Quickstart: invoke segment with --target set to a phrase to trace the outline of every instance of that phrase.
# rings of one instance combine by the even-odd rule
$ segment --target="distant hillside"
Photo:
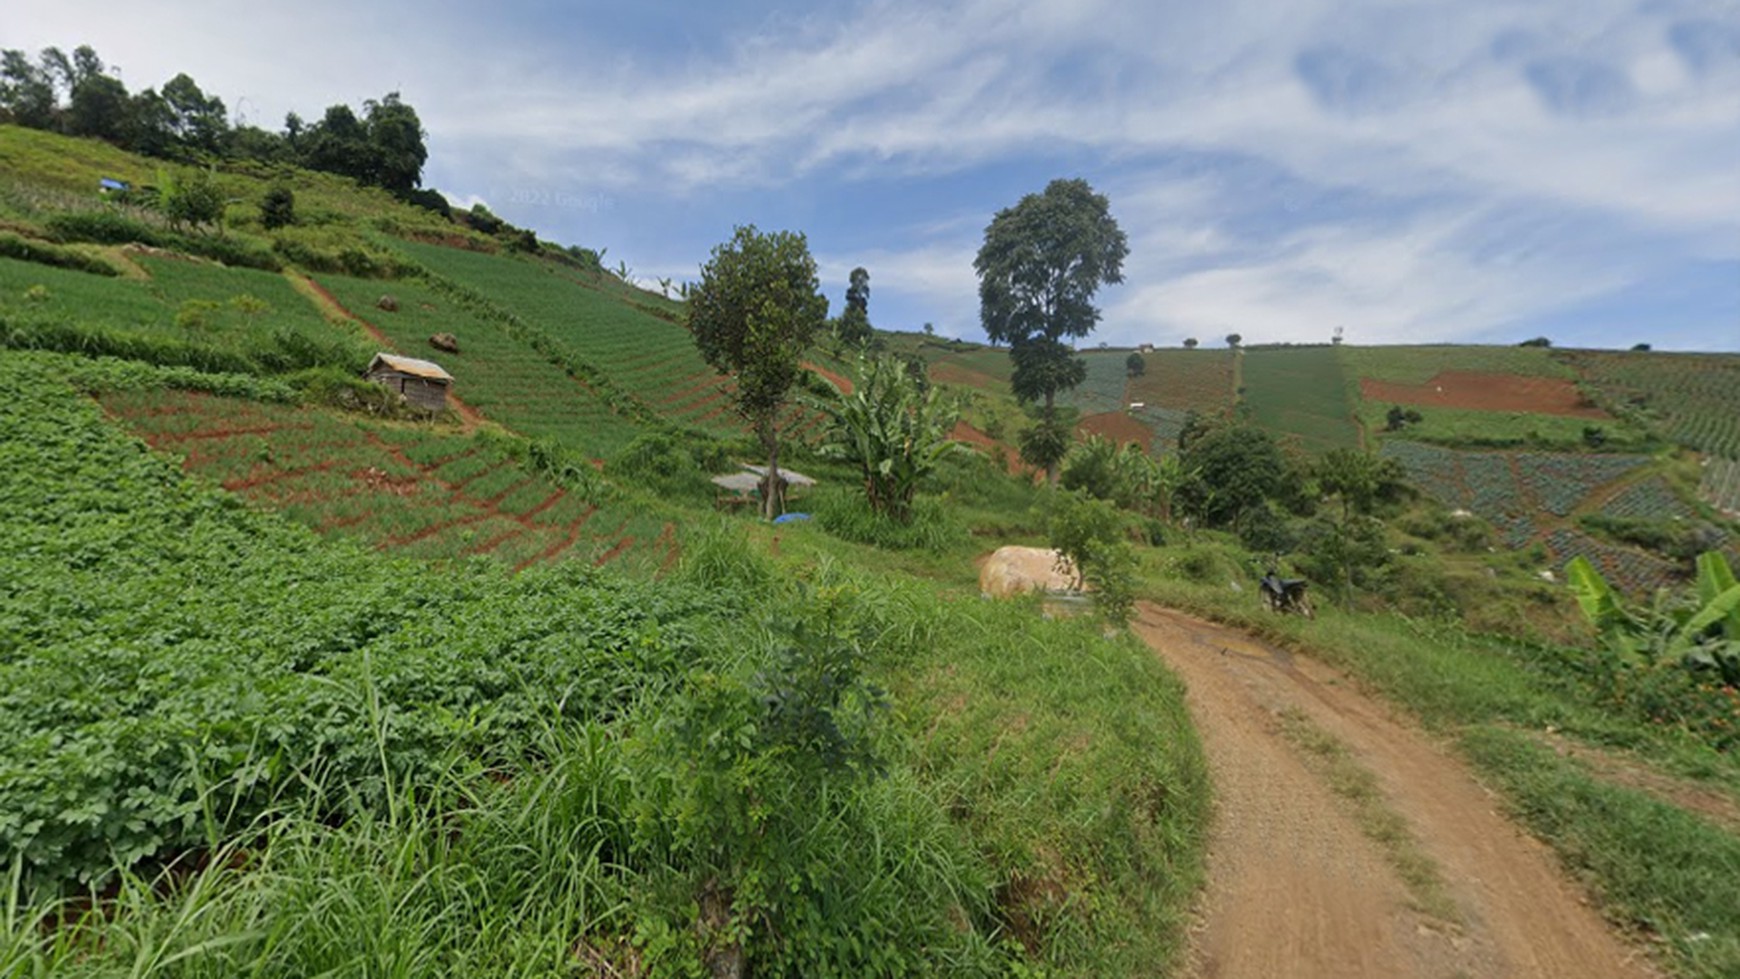
[[[1481,516],[1495,527],[1499,543],[1514,549],[1535,549],[1555,566],[1583,554],[1616,581],[1640,591],[1666,584],[1683,572],[1685,555],[1701,547],[1736,549],[1735,519],[1740,507],[1740,356],[1554,350],[1549,348],[1446,345],[1371,347],[1329,346],[1145,350],[1139,375],[1125,371],[1130,349],[1083,350],[1089,379],[1065,398],[1082,413],[1082,430],[1164,451],[1173,447],[1189,413],[1244,417],[1306,453],[1364,446],[1399,462],[1424,491],[1447,506]],[[1008,396],[1008,351],[905,333],[888,339],[889,349],[925,360],[932,380],[980,400]],[[1010,402],[998,422],[1009,439],[1021,423]]]

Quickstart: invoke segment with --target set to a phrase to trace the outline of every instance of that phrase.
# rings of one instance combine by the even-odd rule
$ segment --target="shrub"
[[[158,206],[169,222],[172,230],[179,230],[184,223],[197,227],[220,222],[226,201],[213,181],[209,172],[203,169],[194,169],[180,174],[169,174],[162,178]]]
[[[1108,622],[1118,626],[1127,623],[1134,608],[1135,557],[1125,537],[1123,518],[1111,503],[1076,492],[1058,492],[1048,514],[1047,527],[1049,541],[1075,571],[1077,588],[1092,584],[1096,592],[1096,606]]]
[[[45,242],[33,241],[11,232],[0,231],[0,257],[4,257],[112,277],[120,272],[107,262],[83,252]]]
[[[268,230],[275,230],[295,223],[295,200],[293,191],[288,186],[278,185],[270,189],[263,198],[260,207],[261,225]]]
[[[818,524],[829,533],[841,539],[888,550],[918,550],[939,552],[963,542],[968,534],[951,510],[933,498],[919,497],[912,503],[910,521],[901,522],[871,509],[862,495],[845,488],[829,486],[817,489],[807,502]]]
[[[113,210],[84,212],[64,212],[51,215],[46,222],[47,229],[59,240],[67,242],[93,242],[105,244],[124,244],[135,243],[161,247],[170,236],[165,232]]]

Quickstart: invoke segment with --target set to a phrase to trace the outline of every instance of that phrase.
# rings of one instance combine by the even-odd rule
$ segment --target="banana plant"
[[[1698,556],[1696,587],[1688,599],[1677,599],[1662,591],[1648,607],[1631,609],[1587,559],[1578,556],[1566,567],[1571,586],[1581,609],[1603,640],[1628,667],[1643,668],[1678,666],[1717,671],[1728,685],[1740,684],[1740,587],[1726,559],[1720,553],[1710,552]]]
[[[919,484],[948,455],[965,447],[949,438],[959,412],[936,388],[922,388],[903,366],[887,358],[860,359],[851,393],[811,403],[828,417],[827,439],[822,448],[823,454],[857,465],[863,476],[867,500],[872,509],[904,524],[912,518],[911,506]]]

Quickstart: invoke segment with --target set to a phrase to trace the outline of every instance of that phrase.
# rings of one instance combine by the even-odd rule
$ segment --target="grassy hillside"
[[[787,460],[822,483],[797,503],[815,519],[777,525],[717,510],[709,476],[751,457],[725,383],[699,359],[677,304],[518,238],[497,240],[333,177],[247,166],[216,177],[235,202],[219,228],[170,230],[155,213],[99,200],[96,176],[151,181],[155,166],[98,144],[0,126],[0,227],[31,261],[0,257],[0,459],[14,478],[0,482],[0,817],[11,899],[0,906],[0,973],[113,976],[150,961],[183,975],[702,973],[714,956],[744,953],[756,974],[1149,975],[1175,967],[1200,867],[1209,785],[1178,683],[1130,635],[1018,602],[979,602],[975,560],[1000,543],[1046,545],[1050,531],[1101,522],[1137,593],[1268,630],[1326,653],[1460,743],[1548,839],[1592,874],[1614,913],[1712,931],[1711,952],[1672,936],[1685,974],[1720,974],[1740,935],[1706,877],[1646,874],[1650,822],[1679,819],[1657,803],[1616,796],[1525,739],[1544,724],[1586,745],[1622,745],[1683,775],[1732,786],[1734,690],[1675,664],[1628,673],[1603,657],[1554,572],[1580,554],[1633,593],[1680,582],[1691,554],[1740,540],[1707,501],[1739,494],[1733,466],[1675,446],[1722,452],[1738,388],[1709,383],[1740,361],[1478,347],[1154,351],[1130,379],[1123,350],[1085,350],[1089,381],[1067,395],[1088,430],[1171,453],[1188,411],[1242,437],[1247,422],[1282,442],[1271,495],[1219,522],[1201,501],[1238,484],[1161,488],[1162,476],[1112,502],[1067,501],[973,453],[949,457],[922,484],[910,527],[871,515],[858,469],[815,451],[816,413],[789,409]],[[1007,453],[1027,421],[1008,393],[1008,350],[898,333],[882,338],[964,406],[976,442]],[[424,417],[356,375],[377,349],[438,360],[455,377],[453,411]],[[1363,446],[1401,465],[1417,491],[1385,494],[1364,517],[1324,489],[1320,453]],[[1278,554],[1326,599],[1319,622],[1255,620],[1255,574]],[[267,232],[255,203],[276,182],[297,188],[298,224]],[[1663,853],[1731,852],[1728,834],[1677,822]],[[1421,416],[1385,432],[1394,404]]]

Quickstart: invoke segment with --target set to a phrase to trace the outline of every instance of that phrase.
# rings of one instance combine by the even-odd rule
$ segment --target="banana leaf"
[[[1715,605],[1721,596],[1734,590],[1738,583],[1725,557],[1717,552],[1707,552],[1697,557],[1699,606],[1705,610]],[[1740,642],[1740,608],[1730,607],[1726,616],[1720,619],[1724,637],[1731,641]]]

